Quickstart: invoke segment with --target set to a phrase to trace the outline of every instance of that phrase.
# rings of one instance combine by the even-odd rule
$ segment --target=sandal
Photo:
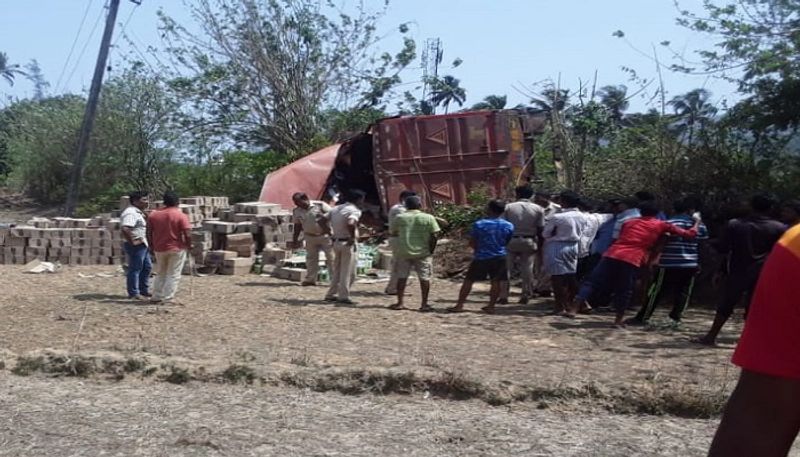
[[[491,315],[495,313],[495,307],[485,306],[480,309],[485,313]]]
[[[446,308],[445,311],[449,313],[460,313],[464,312],[464,310],[463,308],[451,307],[450,308]]]
[[[421,306],[418,311],[421,312],[430,312],[434,311],[434,308],[429,305],[424,305],[426,306]]]
[[[392,310],[401,310],[406,309],[404,305],[397,304],[394,304],[389,306],[388,305],[387,309]]]

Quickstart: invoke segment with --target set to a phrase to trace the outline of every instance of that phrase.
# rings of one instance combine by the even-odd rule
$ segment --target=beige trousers
[[[398,270],[397,254],[396,251],[397,237],[391,237],[387,240],[389,241],[389,245],[392,251],[392,258],[390,268],[390,275],[389,282],[385,289],[385,293],[390,294],[397,294]]]
[[[357,262],[357,245],[348,246],[346,242],[342,241],[337,241],[333,243],[334,258],[332,262],[331,283],[328,291],[326,297],[331,298],[335,297],[339,300],[350,300],[350,287],[355,278]]]
[[[321,250],[325,255],[325,260],[329,275],[332,275],[332,268],[334,255],[330,237],[326,235],[315,236],[313,235],[305,235],[305,248],[307,253],[306,262],[307,275],[304,282],[309,283],[316,283],[319,270],[319,256]]]
[[[174,299],[182,273],[184,263],[186,259],[186,250],[172,252],[156,252],[156,277],[153,290],[153,299],[164,300],[170,300]]]
[[[522,297],[531,298],[534,291],[534,260],[536,252],[536,241],[532,238],[513,237],[507,246],[507,267],[509,274],[513,271],[514,266],[518,266],[522,283]],[[502,290],[499,298],[508,299],[509,295],[510,281],[507,281],[503,291]]]

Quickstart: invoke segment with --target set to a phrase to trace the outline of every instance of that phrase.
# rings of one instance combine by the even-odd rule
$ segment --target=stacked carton
[[[74,265],[106,265],[120,263],[123,256],[121,245],[122,240],[119,231],[111,231],[104,227],[89,226],[89,220],[64,218],[55,218],[47,223],[41,219],[36,219],[29,224],[2,230],[2,263],[20,265],[36,259]]]

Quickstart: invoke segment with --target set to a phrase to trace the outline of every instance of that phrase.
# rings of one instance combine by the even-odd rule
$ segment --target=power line
[[[137,9],[140,4],[132,0],[135,6],[131,10],[127,18],[123,24],[120,30],[119,34],[113,44],[112,43],[112,48],[115,48],[122,36],[125,32],[126,28],[130,21],[134,13]]]
[[[108,5],[108,2],[106,2],[100,12],[96,19],[92,29],[77,59],[73,68],[68,77],[65,81],[62,89],[68,86],[77,69],[84,54],[87,49],[90,42],[101,20]]]
[[[114,51],[118,50],[117,45],[121,39],[125,36],[125,32],[126,28],[130,22],[133,15],[136,10],[141,3],[131,0],[135,6],[131,9],[129,14],[123,24],[118,35],[114,41],[111,46],[111,55]],[[114,63],[109,63],[109,72],[114,67]],[[108,60],[113,60],[115,56],[110,55]]]
[[[71,58],[74,51],[79,38],[91,7],[92,0],[88,0],[87,5],[80,23],[79,27],[72,44],[66,60],[63,66],[55,87],[56,91],[60,84]]]

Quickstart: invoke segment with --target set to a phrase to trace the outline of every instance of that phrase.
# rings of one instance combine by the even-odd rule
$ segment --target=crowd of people
[[[613,326],[648,325],[658,303],[667,298],[671,301],[670,326],[678,327],[689,304],[701,265],[700,246],[709,240],[709,231],[701,219],[698,200],[683,197],[672,204],[669,216],[657,206],[655,195],[644,191],[625,199],[612,199],[599,206],[568,190],[556,195],[519,186],[513,203],[494,199],[487,204],[485,216],[473,224],[468,235],[473,254],[455,305],[446,312],[462,312],[475,281],[490,281],[489,300],[481,310],[490,314],[510,299],[510,273],[518,274],[520,282],[519,304],[526,304],[534,297],[552,296],[554,305],[551,313],[569,318],[598,309],[611,309],[615,315]],[[726,281],[713,325],[697,343],[712,345],[737,304],[743,302],[746,309],[764,260],[787,227],[800,222],[800,203],[789,202],[777,207],[775,201],[764,195],[753,196],[749,215],[729,221],[710,245],[726,258]],[[307,195],[294,194],[295,246],[301,246],[300,235],[304,236],[309,265],[304,285],[316,285],[318,256],[324,250],[331,273],[331,285],[324,300],[354,306],[349,294],[355,278],[359,221],[365,194],[353,189],[341,195],[337,205],[312,204]],[[423,210],[422,200],[413,190],[405,190],[388,212],[388,236],[394,259],[385,293],[398,296],[390,310],[404,309],[407,280],[415,272],[421,288],[420,312],[432,311],[429,301],[434,254],[442,221]],[[627,310],[638,309],[634,316],[625,320]],[[780,210],[780,220],[772,218],[773,212]]]
[[[473,256],[455,303],[447,312],[461,312],[475,282],[490,280],[489,302],[481,309],[492,314],[497,304],[509,303],[509,272],[519,272],[521,305],[538,296],[554,296],[553,313],[568,318],[613,304],[615,327],[647,324],[660,298],[671,298],[670,320],[678,326],[690,301],[701,262],[699,245],[710,238],[694,200],[686,197],[673,203],[670,217],[660,211],[652,194],[643,191],[628,199],[613,199],[600,209],[570,191],[554,196],[523,186],[517,188],[515,202],[489,201],[485,216],[472,225],[469,235]],[[790,202],[778,206],[766,195],[752,197],[749,215],[726,222],[711,246],[726,257],[726,281],[711,329],[694,342],[712,346],[738,303],[744,303],[747,322],[732,361],[743,368],[708,455],[723,457],[741,455],[786,456],[800,429],[800,353],[796,350],[800,342],[799,283],[792,280],[800,270],[800,203]],[[129,298],[157,303],[173,302],[191,241],[189,218],[178,209],[178,196],[168,191],[163,198],[165,206],[145,216],[147,193],[134,192],[120,219],[128,258],[127,287]],[[304,286],[316,286],[320,256],[323,252],[332,278],[324,300],[354,306],[349,294],[356,275],[358,230],[365,193],[353,189],[340,196],[339,202],[312,202],[305,194],[295,193],[293,247],[306,246],[308,266]],[[398,296],[392,310],[404,309],[405,288],[412,270],[420,282],[422,313],[434,310],[428,302],[433,266],[432,259],[440,232],[440,220],[423,211],[422,199],[409,189],[389,211],[389,242],[394,256],[387,293]],[[151,293],[149,279],[152,269],[150,252],[156,256],[156,279]],[[638,306],[637,315],[624,321],[627,309]]]
[[[672,306],[669,315],[672,326],[679,326],[692,297],[695,281],[701,267],[700,244],[709,239],[709,233],[701,218],[698,201],[687,197],[674,202],[669,217],[657,207],[655,196],[643,191],[630,198],[609,200],[601,207],[568,190],[557,195],[534,191],[528,185],[515,188],[515,201],[490,200],[484,217],[472,224],[468,238],[473,254],[455,305],[445,311],[462,312],[475,282],[490,281],[489,300],[481,310],[490,314],[510,300],[510,274],[517,274],[520,281],[519,304],[526,304],[535,297],[553,297],[553,314],[571,318],[600,309],[614,310],[614,327],[648,324],[659,301],[669,297]],[[128,257],[127,288],[130,298],[160,302],[173,300],[191,241],[189,220],[178,208],[178,196],[168,191],[164,196],[164,207],[145,217],[147,194],[135,193],[130,196],[131,204],[121,215],[121,225]],[[330,274],[330,285],[323,300],[343,305],[355,305],[350,292],[356,277],[360,220],[365,193],[355,189],[342,193],[335,205],[312,201],[304,193],[294,193],[292,248],[304,247],[307,254],[307,274],[301,285],[316,286],[321,253]],[[768,196],[753,196],[749,215],[729,221],[710,245],[727,258],[725,286],[710,330],[695,342],[712,346],[736,306],[743,301],[746,311],[764,260],[787,228],[800,222],[800,204],[791,201],[778,207]],[[405,190],[388,212],[388,236],[393,258],[386,293],[398,297],[390,309],[404,309],[408,277],[415,272],[421,286],[420,312],[433,311],[428,301],[433,273],[433,257],[443,221],[424,211],[422,199],[413,190]],[[147,282],[152,270],[149,252],[154,252],[158,264],[152,295]],[[627,321],[624,315],[633,307],[639,311]],[[780,221],[771,216],[778,209]]]

